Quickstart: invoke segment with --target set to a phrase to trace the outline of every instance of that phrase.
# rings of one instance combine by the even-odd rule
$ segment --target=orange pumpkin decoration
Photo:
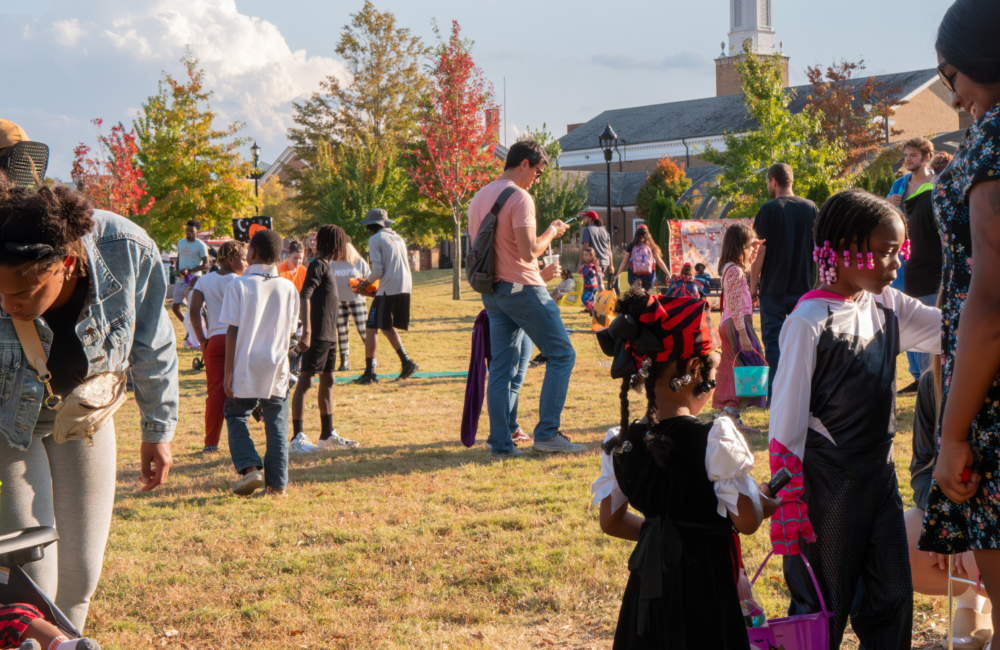
[[[353,291],[357,294],[372,296],[376,294],[379,284],[379,280],[377,279],[373,282],[365,287],[364,289],[360,288],[361,283],[361,279],[357,278],[350,278],[349,283]]]

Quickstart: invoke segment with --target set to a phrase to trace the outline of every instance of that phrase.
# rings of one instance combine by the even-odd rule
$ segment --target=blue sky
[[[0,98],[0,117],[19,122],[33,139],[48,143],[53,151],[49,173],[68,180],[72,148],[78,141],[95,142],[91,118],[129,123],[146,97],[155,92],[160,72],[180,73],[179,59],[187,43],[201,59],[217,96],[212,103],[222,120],[246,122],[244,133],[260,142],[263,160],[272,161],[287,144],[283,133],[291,123],[291,102],[312,92],[324,75],[344,73],[334,51],[341,28],[363,0],[51,0],[0,0],[0,38],[6,44],[5,91]],[[715,94],[714,60],[729,29],[727,0],[594,1],[494,0],[377,0],[377,8],[394,12],[400,23],[426,39],[432,39],[431,19],[443,25],[458,19],[466,37],[475,40],[474,54],[502,101],[506,76],[506,138],[544,123],[559,137],[568,123],[583,122],[606,109],[698,98]],[[914,0],[904,3],[881,0],[772,0],[775,28],[791,60],[792,84],[805,83],[805,66],[864,57],[872,74],[934,67],[934,32],[949,2],[940,0]]]

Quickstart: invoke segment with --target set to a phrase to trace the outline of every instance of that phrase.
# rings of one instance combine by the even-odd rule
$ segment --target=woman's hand
[[[934,471],[934,478],[937,484],[948,498],[958,504],[964,503],[976,493],[981,476],[974,472],[967,476],[967,480],[963,481],[963,474],[967,468],[971,468],[975,459],[971,448],[967,440],[956,439],[945,432],[942,436],[939,452]]]
[[[151,443],[143,441],[140,446],[141,480],[144,485],[140,491],[147,492],[166,482],[169,470],[173,464],[170,443]]]
[[[743,352],[751,352],[753,349],[750,337],[746,329],[738,330],[737,329],[740,346]]]
[[[232,384],[233,376],[231,372],[226,372],[224,375],[224,390],[226,395],[231,398],[235,398],[234,390],[233,392],[232,388]]]
[[[295,348],[301,353],[305,353],[309,349],[311,342],[311,333],[307,330],[303,329],[303,331]]]
[[[748,263],[750,266],[755,262],[761,245],[762,245],[767,241],[763,239],[755,239],[751,244],[752,249]]]
[[[763,516],[766,519],[772,516],[782,504],[782,499],[775,499],[771,498],[769,486],[767,482],[763,482],[758,485],[758,489],[760,493],[760,499]]]

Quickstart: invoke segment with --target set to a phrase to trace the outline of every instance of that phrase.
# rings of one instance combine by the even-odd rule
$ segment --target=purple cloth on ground
[[[489,316],[485,309],[480,312],[475,321],[472,333],[472,347],[467,380],[461,428],[461,439],[464,445],[470,448],[474,446],[485,395],[487,364],[492,360],[490,345]]]

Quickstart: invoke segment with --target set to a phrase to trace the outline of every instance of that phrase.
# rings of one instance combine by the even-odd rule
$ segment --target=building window
[[[734,21],[733,28],[741,28],[743,23],[743,0],[733,0],[733,13]]]
[[[770,19],[771,7],[771,0],[760,0],[760,5],[759,9],[760,17],[760,27],[770,27],[771,23]]]
[[[632,222],[632,239],[634,240],[636,232],[637,232],[639,225],[644,224],[644,219],[639,218],[635,218]]]

